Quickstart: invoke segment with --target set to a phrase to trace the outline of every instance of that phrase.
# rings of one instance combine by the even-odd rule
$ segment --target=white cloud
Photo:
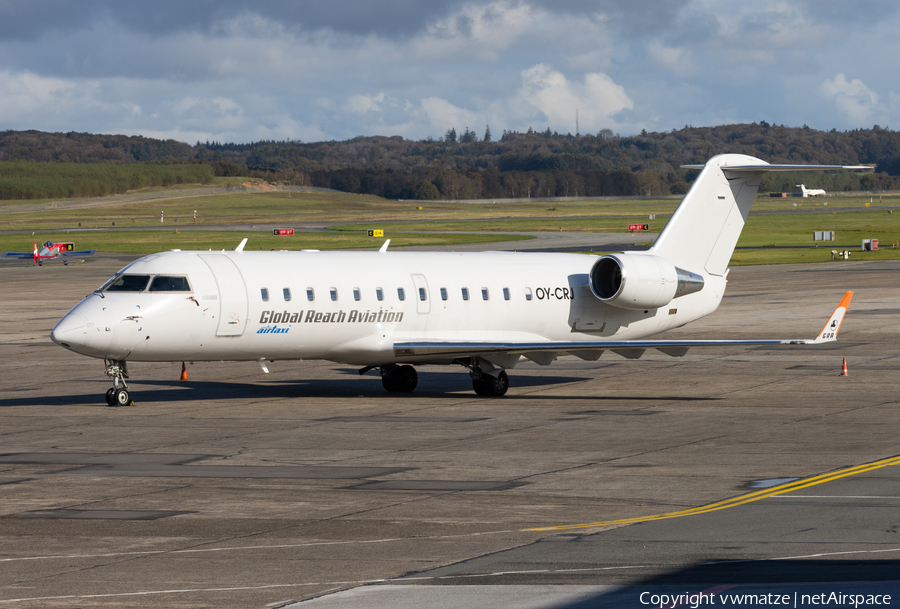
[[[449,129],[454,128],[459,130],[481,123],[478,113],[460,108],[443,99],[435,97],[421,99],[420,108],[428,125],[442,135]]]
[[[871,118],[874,113],[879,111],[879,96],[859,79],[848,81],[843,73],[839,73],[832,79],[826,80],[821,83],[819,90],[822,96],[827,100],[833,102],[837,109],[855,123],[860,124],[864,123]]]
[[[349,98],[344,106],[345,110],[359,114],[365,114],[371,112],[376,112],[381,110],[381,103],[384,102],[385,94],[382,92],[375,95],[368,95],[360,94],[354,95]]]
[[[658,41],[651,41],[647,47],[648,53],[657,63],[673,73],[680,75],[684,75],[690,72],[692,68],[690,53],[683,48],[678,48],[665,45]]]
[[[622,86],[615,83],[608,75],[601,73],[591,73],[585,74],[583,83],[571,82],[560,72],[554,70],[545,64],[538,64],[522,72],[522,86],[513,103],[524,114],[529,114],[525,108],[529,107],[545,117],[551,128],[563,132],[574,131],[576,111],[577,109],[582,132],[596,131],[604,127],[615,126],[614,115],[624,110],[632,110],[634,105]]]
[[[473,3],[464,5],[458,12],[436,22],[414,39],[409,46],[417,60],[428,59],[443,62],[482,61],[490,62],[498,60],[498,53],[510,46],[545,17],[545,13],[524,2],[511,2],[502,0],[481,5]]]
[[[5,70],[0,72],[0,105],[3,109],[3,121],[10,121],[21,118],[33,116],[36,109],[51,107],[61,102],[66,98],[67,94],[76,90],[76,82],[64,79],[43,77],[28,71],[16,73]]]
[[[373,27],[343,28],[328,21],[341,9],[323,9],[313,27],[304,10],[285,18],[259,5],[224,2],[198,24],[164,17],[152,27],[134,27],[128,2],[108,14],[78,21],[63,29],[40,27],[30,36],[0,36],[0,128],[170,134],[201,140],[247,141],[262,139],[341,139],[361,134],[401,135],[417,139],[468,126],[481,133],[486,123],[495,132],[533,128],[574,132],[577,109],[584,134],[607,126],[621,133],[741,120],[847,128],[899,122],[900,104],[885,85],[900,78],[900,66],[890,60],[900,48],[895,34],[900,18],[889,2],[851,13],[814,0],[691,0],[654,7],[653,0],[557,3],[546,0],[453,0],[428,9],[426,17],[402,28],[380,8]],[[24,4],[16,12],[40,16]],[[863,83],[874,83],[880,96]]]

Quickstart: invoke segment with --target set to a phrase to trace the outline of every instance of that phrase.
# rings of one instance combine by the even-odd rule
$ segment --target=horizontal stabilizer
[[[719,168],[732,172],[768,172],[772,171],[777,172],[807,172],[837,170],[864,171],[874,171],[874,165],[868,165],[847,166],[839,165],[808,165],[786,164],[775,164],[762,163],[758,164],[736,164],[732,165],[724,164]],[[706,165],[682,165],[681,168],[696,169],[703,169]]]

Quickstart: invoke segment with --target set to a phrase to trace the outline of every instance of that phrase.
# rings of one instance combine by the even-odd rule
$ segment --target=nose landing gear
[[[134,402],[130,397],[125,380],[128,376],[126,360],[104,360],[106,368],[106,374],[113,379],[113,387],[108,390],[105,395],[108,406],[133,406]],[[119,386],[121,382],[122,387]]]

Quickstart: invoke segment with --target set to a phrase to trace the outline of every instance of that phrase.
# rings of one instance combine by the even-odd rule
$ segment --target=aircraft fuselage
[[[74,307],[52,332],[53,340],[78,353],[107,360],[138,361],[322,359],[351,364],[378,365],[408,361],[422,362],[424,358],[395,356],[393,342],[407,340],[517,342],[637,339],[684,324],[712,312],[718,306],[726,283],[723,277],[706,276],[703,291],[674,299],[662,309],[628,310],[607,305],[592,294],[587,276],[597,257],[577,254],[358,252],[169,252],[147,256],[122,269],[120,276],[138,277],[127,291],[98,290]],[[186,278],[175,290],[154,289],[156,278]]]

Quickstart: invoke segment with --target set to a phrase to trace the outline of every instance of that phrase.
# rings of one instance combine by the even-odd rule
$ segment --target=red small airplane
[[[88,256],[93,254],[97,251],[96,249],[90,250],[74,251],[74,242],[55,243],[51,241],[45,241],[40,249],[35,242],[33,253],[21,252],[5,252],[2,257],[8,258],[27,259],[32,258],[37,266],[42,266],[44,260],[50,260],[62,257],[64,265],[69,264],[66,258],[78,256]]]

